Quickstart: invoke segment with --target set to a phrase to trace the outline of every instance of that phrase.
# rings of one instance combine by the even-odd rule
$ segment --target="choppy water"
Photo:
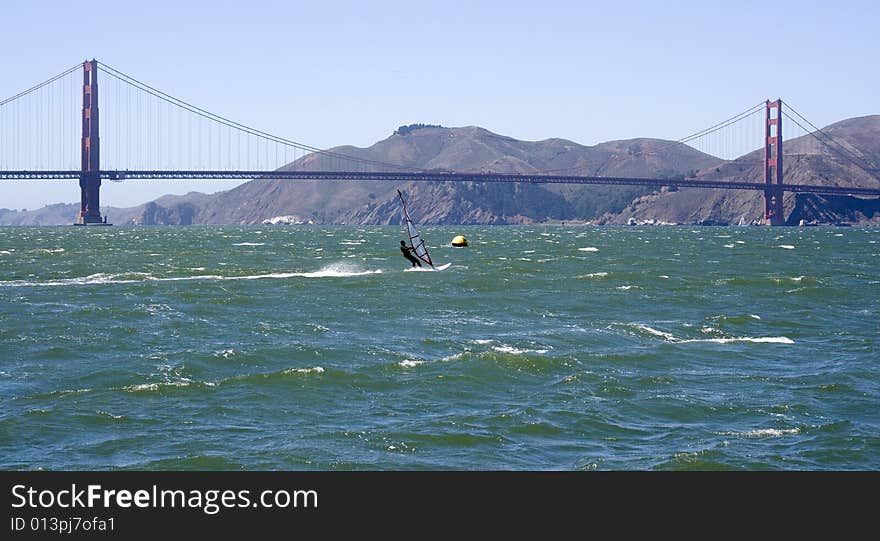
[[[424,227],[422,232],[437,263],[453,263],[445,272],[408,272],[396,246],[402,234],[397,227],[132,227],[0,228],[0,469],[879,469],[880,457],[880,228],[708,228]],[[447,245],[457,233],[469,237],[469,249]]]

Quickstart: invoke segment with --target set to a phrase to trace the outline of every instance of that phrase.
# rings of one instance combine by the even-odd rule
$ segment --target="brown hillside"
[[[313,223],[343,224],[347,223],[378,224],[397,223],[400,219],[400,210],[396,200],[396,188],[405,189],[410,197],[414,218],[423,223],[531,223],[552,220],[590,219],[603,212],[623,209],[634,197],[648,192],[648,188],[603,186],[483,185],[470,183],[415,183],[405,186],[390,182],[256,180],[194,203],[188,196],[163,200],[160,206],[169,207],[196,204],[193,223],[216,224],[253,224],[280,215],[295,215]],[[629,176],[684,175],[721,161],[684,145],[651,139],[609,142],[590,147],[560,139],[529,142],[499,135],[477,127],[451,128],[426,127],[396,134],[367,148],[337,147],[332,152],[414,169],[462,172],[550,173]],[[319,154],[311,154],[285,167],[301,170],[325,170],[352,168],[344,160]],[[140,223],[150,223],[154,217],[161,221],[164,216],[153,209],[148,214],[133,218]],[[372,170],[389,168],[381,165],[371,165]],[[172,217],[184,213],[172,211],[166,215]]]

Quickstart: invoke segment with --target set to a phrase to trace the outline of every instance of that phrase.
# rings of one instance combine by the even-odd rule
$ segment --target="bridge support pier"
[[[78,216],[78,225],[98,224],[103,223],[99,208],[100,204],[100,195],[99,191],[101,184],[100,174],[97,172],[85,172],[80,175],[79,182],[81,190],[81,209]]]
[[[81,172],[79,180],[81,191],[81,209],[79,213],[77,225],[104,224],[100,212],[100,153],[97,76],[97,60],[83,62],[83,99],[82,122],[81,161]]]
[[[774,226],[784,225],[785,221],[783,205],[783,191],[781,187],[783,180],[783,148],[782,125],[782,102],[780,98],[775,101],[766,101],[766,112],[764,156],[764,180],[765,186],[764,195],[765,199],[764,218],[764,224]]]

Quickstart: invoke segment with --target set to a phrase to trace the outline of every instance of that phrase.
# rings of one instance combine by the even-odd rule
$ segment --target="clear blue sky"
[[[321,148],[347,144],[365,147],[390,135],[398,125],[419,122],[456,126],[476,125],[526,141],[558,137],[589,145],[609,140],[642,137],[677,139],[725,119],[765,99],[783,97],[819,127],[849,117],[880,113],[880,7],[872,1],[693,2],[561,1],[332,1],[88,1],[5,2],[2,13],[0,98],[8,97],[85,59],[95,58],[200,107],[271,133]],[[79,200],[75,181],[27,187],[0,182],[0,207],[33,208],[48,203]],[[167,192],[210,191],[229,186],[202,181],[175,185],[121,184],[102,191],[102,203],[125,207]]]

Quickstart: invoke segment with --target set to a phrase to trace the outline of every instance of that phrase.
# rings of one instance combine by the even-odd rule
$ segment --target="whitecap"
[[[578,251],[589,252],[598,252],[598,248],[594,247],[584,247],[582,248],[578,248]]]
[[[637,325],[635,326],[649,334],[652,334],[673,342],[676,340],[674,336],[667,332],[659,331],[653,328],[646,325]]]
[[[144,383],[146,384],[141,384],[123,387],[123,390],[131,392],[146,391],[153,391],[158,390],[159,387],[158,384],[152,383]]]
[[[798,428],[793,428],[791,429],[757,429],[744,432],[728,432],[722,433],[722,435],[735,436],[749,438],[758,438],[777,437],[785,435],[791,435],[798,434],[801,430]]]
[[[584,275],[577,276],[577,278],[602,278],[607,277],[609,273],[607,272],[597,272],[595,273],[591,273]]]
[[[343,263],[333,263],[326,266],[317,271],[307,272],[294,272],[272,273],[252,275],[234,276],[210,275],[201,275],[177,277],[157,278],[149,278],[158,281],[182,281],[205,280],[230,281],[241,280],[276,279],[283,279],[295,277],[320,278],[323,277],[351,277],[382,273],[382,269],[370,270],[364,270],[354,265]]]
[[[411,368],[424,363],[424,361],[420,360],[411,360],[407,359],[402,361],[397,364],[400,366],[406,368]]]
[[[136,282],[136,280],[122,279],[120,277],[132,274],[144,274],[142,273],[112,274],[100,273],[96,273],[88,276],[57,280],[51,280],[42,282],[36,281],[17,280],[4,282],[0,281],[0,287],[10,287],[57,286],[111,284],[123,284]]]
[[[121,388],[123,391],[132,392],[155,391],[161,388],[180,388],[190,386],[193,382],[188,379],[182,379],[184,380],[158,383],[147,383],[125,386]]]
[[[795,344],[795,342],[789,338],[784,336],[777,337],[744,337],[722,338],[696,339],[676,340],[678,343],[710,342],[721,344],[725,344],[739,342],[764,343]]]
[[[640,289],[642,289],[638,286],[632,285],[623,285],[615,288],[615,289],[620,290]]]
[[[352,277],[383,273],[381,269],[371,270],[365,270],[353,265],[345,263],[334,263],[324,267],[317,271],[311,272],[300,273],[299,276],[314,278],[327,277]]]
[[[82,389],[64,390],[53,391],[50,395],[63,396],[69,394],[80,394],[90,392],[93,390],[90,388],[80,388]]]
[[[780,248],[791,250],[795,248],[793,245],[779,245],[779,249]]]
[[[263,243],[241,242],[243,243],[234,243],[233,246],[263,246],[266,244],[264,243]]]
[[[319,366],[308,368],[294,368],[288,369],[283,371],[284,374],[320,374],[325,371],[323,367]]]
[[[661,337],[669,341],[676,341],[676,338],[672,334],[657,330],[645,325],[640,324],[636,324],[635,327],[655,336]]]
[[[466,351],[440,358],[439,361],[444,362],[448,362],[458,360],[462,358],[469,350],[464,350]]]
[[[510,346],[504,345],[500,346],[493,346],[493,350],[500,353],[516,355],[531,353],[544,354],[550,350],[544,349],[522,349]]]

